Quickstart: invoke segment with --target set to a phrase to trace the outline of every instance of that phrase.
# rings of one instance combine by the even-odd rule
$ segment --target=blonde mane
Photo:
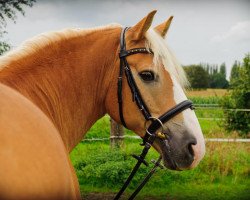
[[[8,52],[2,56],[0,56],[0,71],[11,63],[21,59],[23,59],[27,56],[34,54],[43,49],[49,49],[52,45],[61,41],[67,41],[67,39],[71,38],[78,37],[93,33],[94,31],[98,31],[110,29],[118,27],[121,27],[121,25],[113,23],[108,25],[91,28],[84,29],[78,28],[65,29],[58,31],[53,31],[42,33],[34,37],[23,42],[21,45],[14,49]]]
[[[121,27],[121,25],[117,24],[109,24],[109,25],[92,28],[84,29],[77,28],[73,29],[66,29],[59,31],[48,32],[40,34],[26,41],[18,47],[10,51],[4,55],[0,57],[0,71],[5,67],[6,67],[12,62],[19,61],[17,60],[23,59],[27,56],[34,54],[43,49],[49,48],[54,44],[61,41],[67,41],[67,39],[82,36],[93,33],[94,31],[98,31]],[[181,85],[184,88],[189,85],[183,69],[176,59],[175,57],[168,47],[164,39],[157,33],[153,29],[149,29],[146,34],[146,47],[152,49],[154,53],[154,66],[160,66],[160,64],[163,64],[165,68]]]
[[[165,40],[157,33],[152,29],[149,29],[146,33],[146,39],[147,39],[146,43],[146,47],[152,49],[154,53],[154,61],[153,61],[155,66],[159,66],[162,64],[169,73],[174,76],[174,77],[180,84],[183,88],[184,88],[190,85],[186,77],[186,75],[183,69],[167,45]]]

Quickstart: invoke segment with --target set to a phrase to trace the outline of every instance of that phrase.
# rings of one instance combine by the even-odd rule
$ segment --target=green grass
[[[141,192],[138,199],[143,199],[150,196],[154,199],[163,199],[167,197],[170,199],[249,199],[249,193],[248,191],[250,182],[249,176],[250,172],[249,168],[250,162],[249,147],[245,144],[229,144],[207,143],[207,152],[205,157],[198,167],[190,171],[179,172],[167,170],[159,170]],[[109,142],[83,142],[77,146],[71,154],[71,159],[75,167],[81,188],[82,193],[86,194],[94,192],[109,193],[113,193],[117,192],[132,169],[136,162],[130,155],[133,153],[140,153],[142,147],[139,146],[139,141],[131,140],[125,140],[124,148],[121,150],[111,150],[109,146]],[[139,171],[126,193],[128,196],[149,169],[143,166]],[[147,161],[158,157],[158,154],[152,149],[147,157]]]
[[[195,110],[195,112],[198,118],[215,118],[213,119],[223,118],[224,116],[223,110],[219,108],[205,108],[197,107]]]
[[[219,104],[221,100],[222,97],[216,96],[212,96],[208,97],[189,97],[190,100],[195,104]]]

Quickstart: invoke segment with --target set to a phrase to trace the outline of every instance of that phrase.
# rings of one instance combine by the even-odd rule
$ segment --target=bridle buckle
[[[145,132],[150,136],[154,135],[154,137],[157,137],[161,139],[165,139],[167,138],[165,134],[164,133],[164,126],[160,119],[150,116],[152,117],[147,118],[149,119],[145,121],[144,126]],[[161,128],[161,130],[157,132],[152,134],[148,129],[151,125],[151,123],[147,128],[147,122],[150,122],[148,121],[152,121],[152,123],[155,123],[156,122],[160,124]]]

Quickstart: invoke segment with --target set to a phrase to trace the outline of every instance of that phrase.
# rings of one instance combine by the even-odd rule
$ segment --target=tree
[[[238,73],[237,77],[235,77],[235,81],[238,83],[232,86],[232,89],[228,96],[224,97],[223,101],[221,102],[223,109],[224,107],[225,119],[225,125],[226,129],[231,130],[236,130],[243,134],[248,134],[250,131],[250,112],[244,111],[243,110],[237,111],[237,109],[250,109],[250,54],[248,53],[243,60],[243,61],[242,65],[238,68],[237,74]]]
[[[188,66],[185,66],[184,69],[186,71],[187,77],[190,83],[192,88],[200,89],[203,88],[207,88],[208,86],[208,74],[204,68],[200,65],[192,65]]]
[[[232,67],[230,75],[230,87],[234,87],[237,83],[237,81],[239,78],[239,73],[240,63],[239,61],[235,61]]]
[[[220,65],[220,69],[219,73],[222,74],[226,79],[226,67],[225,63],[223,63]]]
[[[226,67],[225,63],[222,63],[220,66],[219,71],[218,73],[218,68],[217,66],[213,67],[213,73],[211,74],[209,74],[209,87],[212,88],[228,88],[229,84],[226,78]]]
[[[214,73],[216,74],[210,75],[209,87],[212,88],[228,88],[228,84],[229,86],[228,82],[223,74],[219,73]]]
[[[7,25],[7,21],[5,20],[9,19],[15,22],[17,17],[16,12],[20,12],[23,16],[25,14],[23,6],[25,6],[32,7],[34,3],[37,0],[0,0],[0,38],[2,38],[4,34],[8,33],[3,29],[5,29]],[[4,52],[9,50],[10,49],[10,45],[6,42],[4,41],[0,41],[0,54],[1,56]]]
[[[0,41],[0,55],[1,55],[5,52],[10,50],[10,45],[8,43]]]
[[[222,63],[219,68],[219,71],[218,69],[218,65],[214,64],[205,63],[201,63],[200,66],[206,71],[208,78],[208,87],[211,88],[228,88],[229,84],[226,78],[226,67],[225,63]]]

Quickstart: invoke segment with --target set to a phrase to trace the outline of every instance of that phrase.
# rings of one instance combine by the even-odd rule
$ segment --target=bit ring
[[[163,132],[164,128],[164,126],[160,119],[159,119],[155,117],[149,117],[149,120],[145,121],[144,126],[146,132],[150,135],[151,135],[153,134],[148,131],[147,123],[150,119],[150,121],[156,120],[161,126],[161,132]]]

